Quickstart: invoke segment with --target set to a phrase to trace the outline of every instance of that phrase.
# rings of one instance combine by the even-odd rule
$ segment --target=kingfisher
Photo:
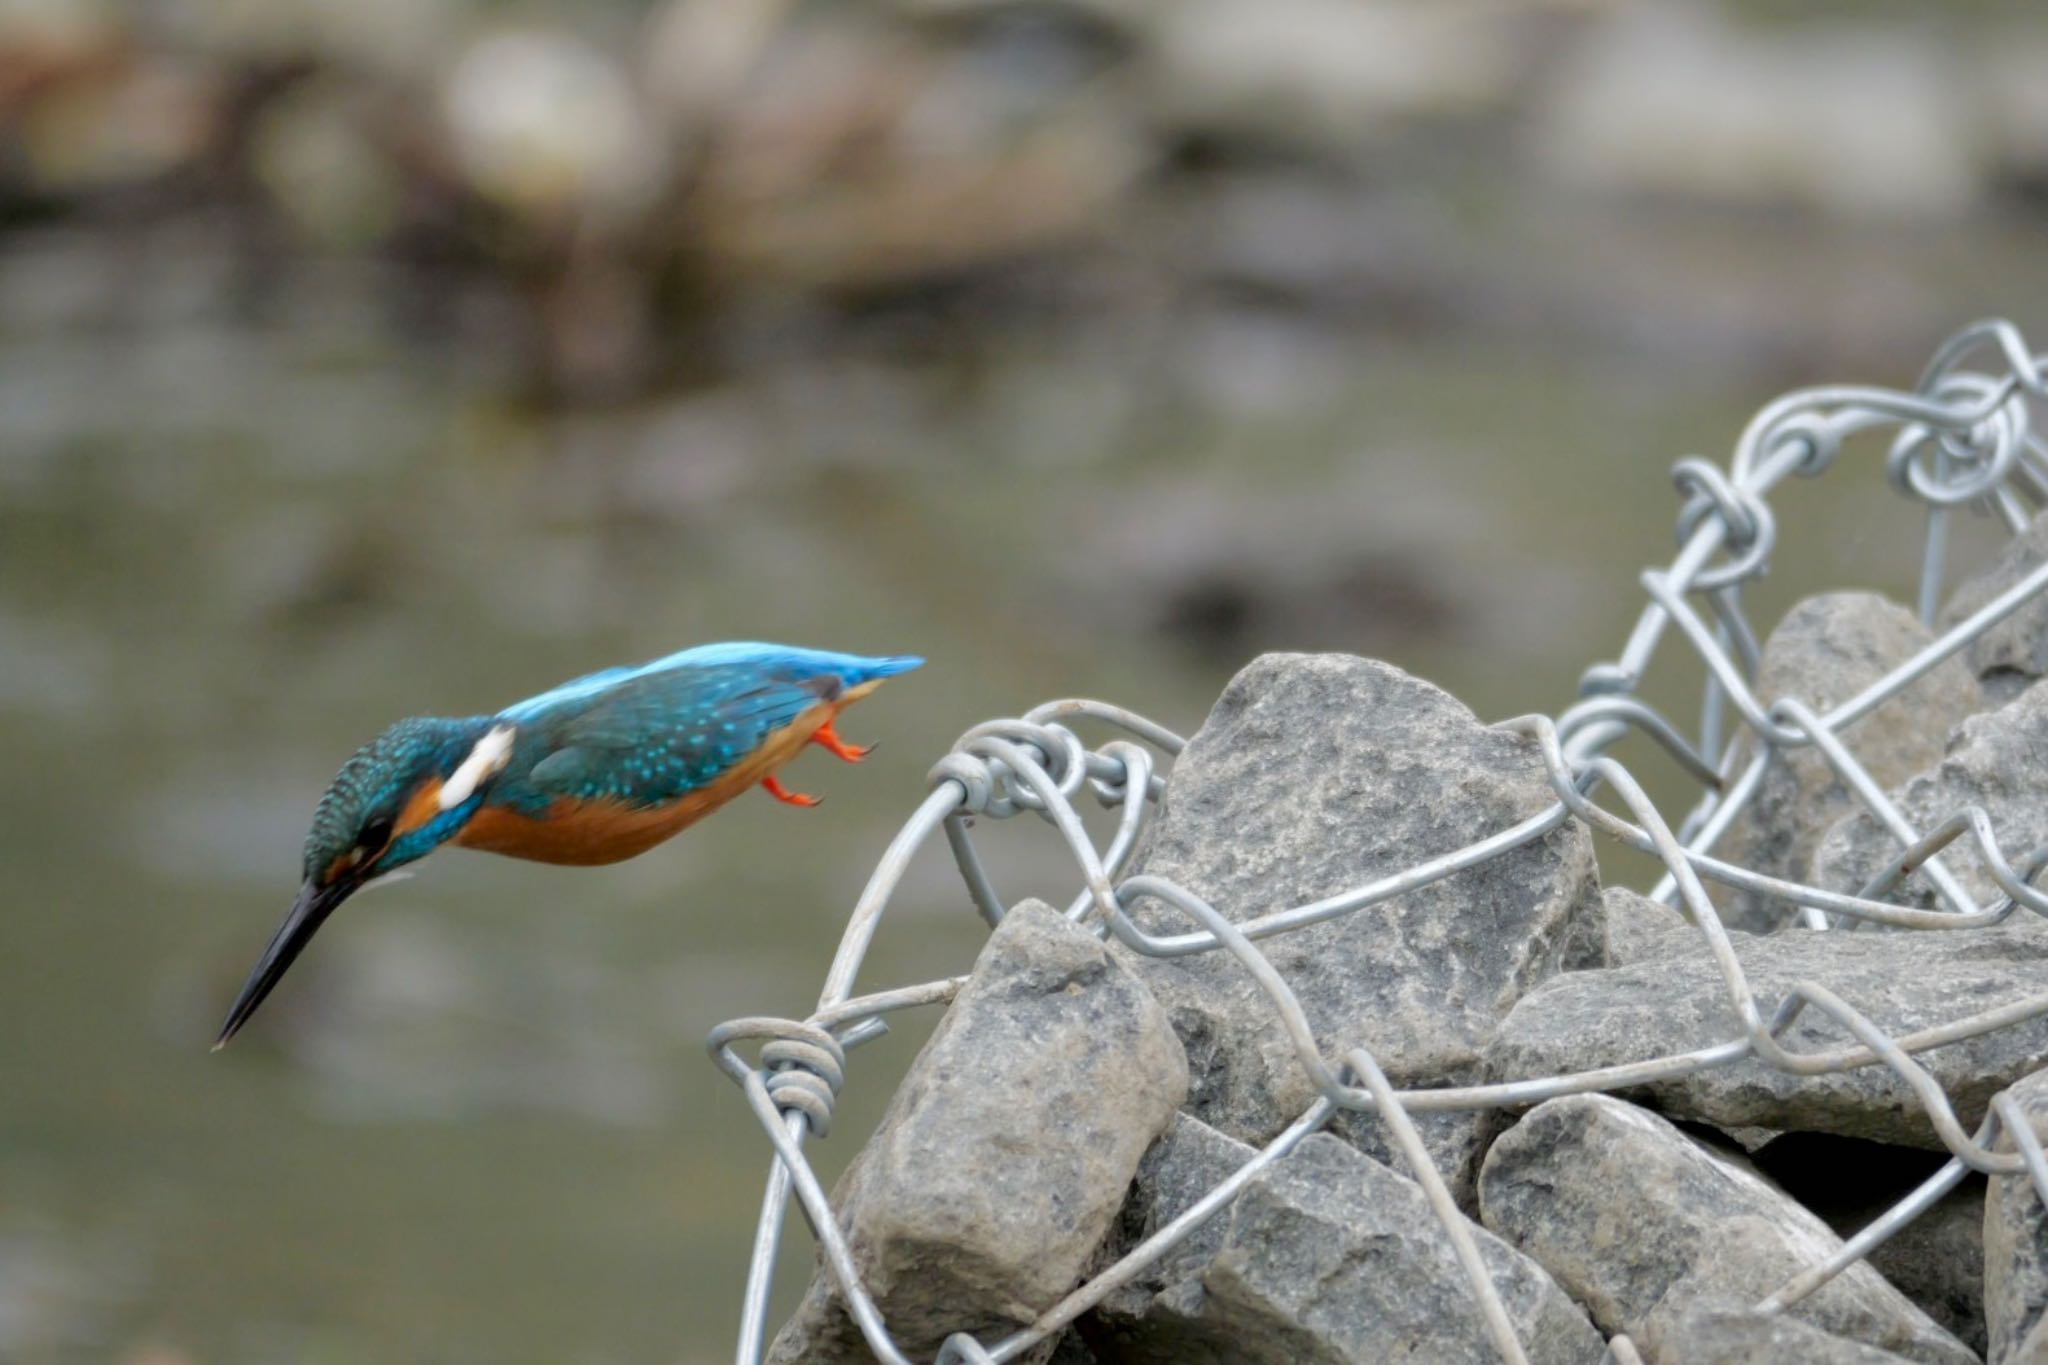
[[[811,743],[852,764],[871,752],[843,741],[835,726],[840,712],[894,676],[922,666],[915,655],[869,657],[758,642],[701,645],[642,665],[611,668],[577,678],[491,715],[402,719],[347,759],[316,809],[304,847],[303,880],[295,901],[231,1007],[214,1047],[218,1051],[241,1029],[335,909],[356,892],[447,844],[552,864],[595,865],[628,859],[657,845],[757,784],[782,803],[810,808],[819,798],[785,788],[775,772]]]

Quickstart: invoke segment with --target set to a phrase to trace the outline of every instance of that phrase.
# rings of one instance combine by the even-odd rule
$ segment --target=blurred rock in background
[[[1288,0],[1278,5],[922,1],[864,5],[702,0],[512,12],[477,2],[118,7],[82,0],[17,0],[0,18],[0,218],[17,223],[60,219],[112,229],[220,209],[255,256],[341,252],[445,266],[509,295],[534,392],[570,401],[605,401],[732,368],[726,331],[740,318],[810,316],[843,323],[909,300],[928,310],[962,291],[1010,312],[1136,310],[1216,289],[1281,297],[1295,310],[1360,312],[1376,324],[1703,332],[1727,351],[1851,349],[1870,311],[1918,316],[1912,270],[1852,301],[1826,286],[1797,322],[1741,307],[1746,291],[1780,287],[1733,262],[1702,270],[1686,220],[1786,214],[1922,229],[1976,219],[2032,222],[2048,162],[2048,19],[1991,9],[1916,21],[1844,13],[1768,22],[1715,5],[1574,0]],[[1606,272],[1560,271],[1548,233],[1588,195],[1633,211]],[[460,310],[449,296],[423,305],[402,273],[385,301],[401,317]]]

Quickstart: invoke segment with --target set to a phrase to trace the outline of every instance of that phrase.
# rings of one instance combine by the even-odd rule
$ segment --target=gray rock
[[[1807,1365],[1902,1365],[1906,1357],[1829,1333],[1796,1318],[1779,1315],[1762,1315],[1735,1308],[1709,1308],[1687,1314],[1660,1359],[1667,1365],[1785,1365],[1786,1361]]]
[[[2048,1319],[2037,1319],[2034,1326],[2011,1354],[2003,1358],[2004,1365],[2039,1365],[2048,1359]]]
[[[1807,598],[1789,611],[1766,641],[1756,683],[1757,695],[1767,703],[1791,696],[1822,713],[1856,694],[1933,641],[1933,637],[1906,608],[1874,593],[1844,592]],[[1726,859],[1769,875],[1800,881],[1805,875],[1813,850],[1833,824],[1861,808],[1819,750],[1809,746],[1787,751],[1767,771],[1752,800],[1723,836],[1717,850]],[[1984,705],[1975,677],[1959,658],[1952,657],[1844,732],[1842,738],[1882,788],[1898,784],[1939,761],[1948,731]],[[1785,903],[1729,889],[1715,895],[1725,925],[1758,931],[1781,928],[1795,911]],[[1754,752],[1754,735],[1743,728],[1744,764]]]
[[[1176,1219],[1256,1155],[1258,1149],[1237,1141],[1184,1113],[1177,1115],[1171,1128],[1146,1152],[1116,1227],[1112,1250],[1120,1256]],[[1197,1316],[1201,1305],[1200,1274],[1222,1248],[1231,1212],[1226,1208],[1206,1221],[1130,1283],[1111,1293],[1089,1316],[1089,1335],[1113,1340],[1139,1326],[1143,1337],[1157,1341],[1164,1326]]]
[[[1847,933],[1798,930],[1737,941],[1738,955],[1765,1017],[1800,979],[1820,982],[1895,1036],[2040,993],[2048,935],[2028,924],[1958,933]],[[1724,1042],[1741,1036],[1721,975],[1703,946],[1678,955],[1609,971],[1567,973],[1526,996],[1505,1021],[1488,1061],[1495,1080],[1519,1079],[1617,1064]],[[1819,1131],[1924,1146],[1938,1146],[1931,1124],[1904,1082],[1880,1064],[1828,1075],[1793,1076],[1753,1058],[1643,1088],[1641,1093],[1666,1112],[1720,1126]],[[1966,1127],[1978,1122],[1997,1090],[2048,1062],[2048,1018],[2038,1018],[1918,1054],[1918,1060],[1945,1089]],[[1854,1045],[1854,1038],[1815,1008],[1808,1008],[1782,1037],[1790,1050],[1809,1052]]]
[[[1654,960],[1697,947],[1702,941],[1697,930],[1681,913],[1626,888],[1610,887],[1603,892],[1601,945],[1598,960],[1583,963],[1588,968],[1619,966]]]
[[[1509,1122],[1508,1116],[1497,1110],[1477,1112],[1445,1112],[1419,1113],[1411,1116],[1431,1161],[1445,1180],[1457,1204],[1469,1218],[1477,1213],[1476,1189],[1479,1166],[1488,1146]],[[1405,1167],[1382,1126],[1372,1119],[1342,1113],[1332,1120],[1327,1131],[1377,1160]]]
[[[478,36],[447,70],[440,101],[449,123],[449,151],[467,188],[513,212],[531,213],[581,202],[627,213],[654,167],[652,139],[622,55],[599,48],[566,29],[535,29]],[[535,116],[545,120],[555,141],[556,174],[540,177],[519,174],[520,116],[510,112],[515,97],[536,100]]]
[[[1999,845],[2012,863],[2048,840],[2048,752],[2038,741],[2048,726],[2048,688],[2034,686],[2001,708],[1966,719],[1952,734],[1942,761],[1888,793],[1915,830],[1926,831],[1964,806],[1980,805],[1988,812]],[[1860,813],[1844,819],[1828,832],[1815,854],[1810,875],[1823,888],[1855,891],[1898,852],[1899,845],[1872,814]],[[1942,862],[1981,906],[2000,894],[1967,834],[1942,853]],[[1936,904],[1931,888],[1917,875],[1896,888],[1895,898],[1927,907]]]
[[[1127,1293],[1103,1305],[1084,1325],[1090,1346],[1104,1365],[1371,1365],[1395,1359],[1453,1362],[1496,1360],[1460,1264],[1418,1185],[1332,1137],[1318,1133],[1251,1181],[1195,1243],[1178,1250],[1142,1293]],[[1585,1317],[1537,1265],[1482,1228],[1471,1229],[1531,1361],[1588,1362],[1597,1358],[1602,1341]],[[1185,1119],[1138,1183],[1145,1227],[1161,1226],[1253,1151]]]
[[[1226,0],[1187,0],[1155,11],[1160,20],[1147,83],[1159,115],[1175,126],[1225,130],[1345,160],[1356,158],[1374,131],[1408,118],[1471,114],[1504,102],[1533,58],[1532,45],[1516,14],[1486,14],[1460,6],[1414,6],[1375,0],[1277,0],[1254,11]]]
[[[1000,1333],[1028,1322],[1077,1284],[1110,1227],[1146,1147],[1169,1124],[1188,1087],[1185,1059],[1159,1005],[1095,937],[1043,903],[1026,901],[1012,910],[984,947],[972,974],[895,1095],[877,1131],[841,1179],[833,1200],[861,1274],[897,1342],[911,1355],[931,1355],[949,1332]],[[797,1313],[778,1336],[769,1357],[775,1362],[852,1362],[871,1358],[827,1274],[821,1268]]]
[[[1943,1328],[1980,1355],[1986,1349],[1988,1337],[1983,1305],[1985,1189],[1981,1180],[1968,1180],[1869,1255],[1872,1266]]]
[[[1818,23],[1766,32],[1721,7],[1667,3],[1619,6],[1599,12],[1604,22],[1549,70],[1530,116],[1530,140],[1541,166],[1569,186],[1598,193],[1813,210],[1855,220],[1956,218],[1977,203],[1986,186],[1982,168],[1955,153],[1974,139],[1968,91],[1939,52],[1906,33],[1860,23]],[[1751,92],[1738,110],[1718,100],[1731,88]]]
[[[1982,86],[1988,148],[2006,184],[2048,183],[2048,34],[2037,24],[1996,31],[1982,49]]]
[[[1876,1143],[1821,1133],[1784,1133],[1751,1154],[1758,1170],[1845,1238],[1865,1227],[1930,1177],[1946,1162],[1948,1153]],[[1959,1340],[1981,1354],[1987,1343],[1983,1306],[1985,1180],[1973,1173],[1929,1210],[1876,1248],[1868,1258],[1874,1268]]]
[[[2017,610],[1968,645],[1963,656],[1971,670],[1978,675],[1993,700],[2006,701],[2027,687],[2033,680],[2048,673],[2048,594],[2043,594]],[[1962,621],[2048,559],[2048,517],[2037,517],[2024,533],[2008,542],[1991,566],[1958,586],[1936,620],[1944,631]]]
[[[1174,766],[1161,815],[1135,867],[1183,884],[1237,922],[1334,894],[1459,847],[1545,810],[1554,801],[1534,743],[1482,724],[1450,695],[1387,664],[1339,655],[1267,655],[1241,670]],[[1296,992],[1326,1057],[1367,1045],[1395,1084],[1436,1084],[1474,1079],[1497,1022],[1524,992],[1556,971],[1575,918],[1598,913],[1598,884],[1590,836],[1569,821],[1532,844],[1420,890],[1336,920],[1262,941],[1260,946]],[[1147,959],[1118,947],[1170,1012],[1191,1061],[1190,1111],[1232,1137],[1263,1144],[1303,1110],[1315,1095],[1269,1000],[1238,961],[1221,951],[1177,959]],[[1418,1123],[1453,1191],[1469,1200],[1476,1163],[1493,1119],[1444,1113]],[[1178,933],[1194,927],[1176,912],[1146,901],[1134,913],[1148,931]],[[1371,1121],[1338,1130],[1372,1153],[1392,1157]]]
[[[1984,1219],[1985,1309],[1989,1341],[1987,1359],[1997,1365],[2005,1361],[2048,1362],[2048,1320],[2042,1312],[2048,1305],[2048,1217],[2029,1178],[2024,1174],[1991,1177]],[[2037,1133],[2048,1140],[2048,1072],[2038,1072],[2012,1086],[2013,1094]],[[1999,1142],[2000,1151],[2015,1150],[2009,1136]]]
[[[1759,1177],[1715,1156],[1655,1115],[1609,1096],[1585,1095],[1556,1099],[1539,1106],[1494,1143],[1483,1166],[1479,1193],[1484,1223],[1542,1264],[1607,1333],[1627,1332],[1651,1361],[1686,1360],[1686,1318],[1698,1308],[1753,1304],[1841,1246],[1825,1224]],[[1855,1264],[1788,1311],[1793,1316],[1827,1332],[1923,1361],[1962,1364],[1976,1358],[1867,1265]]]

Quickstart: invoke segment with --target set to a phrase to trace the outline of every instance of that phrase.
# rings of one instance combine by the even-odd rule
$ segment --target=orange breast
[[[570,865],[604,864],[630,858],[667,839],[709,811],[717,803],[698,800],[702,792],[658,807],[635,808],[613,801],[558,801],[540,818],[490,806],[480,810],[456,838],[457,845],[529,860]]]
[[[836,703],[822,703],[807,710],[750,755],[706,786],[660,806],[634,807],[616,801],[559,799],[539,818],[485,805],[454,839],[459,846],[540,862],[574,865],[606,864],[630,858],[669,838],[747,790],[797,754],[816,731],[834,717],[840,708],[869,689],[861,688],[843,695]]]

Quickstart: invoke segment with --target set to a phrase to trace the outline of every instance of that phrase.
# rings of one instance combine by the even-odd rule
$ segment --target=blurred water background
[[[1639,599],[1635,572],[1670,555],[1674,457],[1724,454],[1753,408],[1790,385],[1838,378],[1907,383],[1941,335],[1985,312],[2048,325],[2048,19],[2035,4],[1622,5],[1563,0],[909,0],[861,5],[762,0],[7,0],[0,4],[0,747],[0,1360],[27,1362],[705,1362],[725,1356],[767,1149],[700,1042],[726,1016],[806,1011],[865,872],[959,730],[1054,695],[1103,695],[1190,730],[1230,672],[1255,650],[1340,648],[1388,657],[1453,689],[1488,719],[1563,704],[1583,666],[1616,650]],[[858,771],[815,754],[794,771],[821,811],[750,798],[638,862],[574,872],[453,853],[346,910],[234,1049],[206,1054],[220,1012],[292,895],[305,818],[341,758],[402,713],[476,713],[590,668],[750,636],[932,659],[852,714],[846,732],[883,748]],[[1764,594],[1855,581],[1910,597],[1917,520],[1883,485],[1879,451],[1853,451],[1825,484],[1786,490],[1779,515],[1802,519]],[[874,986],[964,970],[981,928],[936,849],[870,959]],[[859,1054],[825,1166],[844,1163],[918,1040],[916,1023]],[[1065,890],[1022,822],[987,843],[1006,893]],[[808,1272],[800,1228],[786,1253],[785,1298]]]

